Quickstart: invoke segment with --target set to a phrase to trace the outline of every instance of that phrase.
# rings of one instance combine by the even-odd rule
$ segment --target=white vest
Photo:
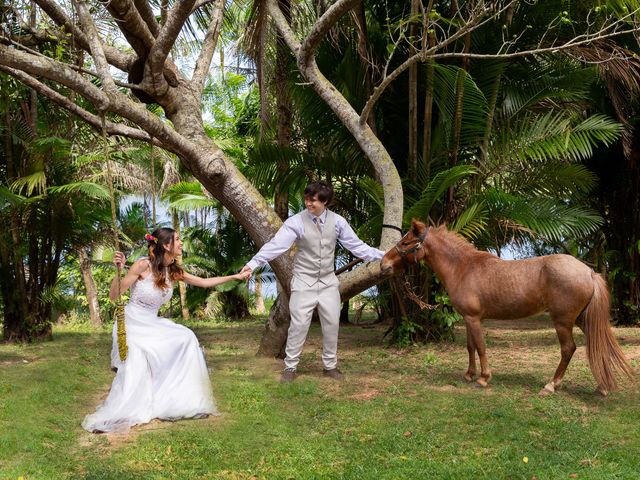
[[[304,236],[297,241],[297,251],[294,261],[292,285],[291,290],[301,290],[315,285],[319,282],[325,285],[340,285],[334,271],[334,260],[337,237],[335,228],[336,215],[327,209],[326,219],[321,233],[307,211],[301,212],[304,229]]]

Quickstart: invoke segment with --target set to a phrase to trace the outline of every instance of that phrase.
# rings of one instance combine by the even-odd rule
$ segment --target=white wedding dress
[[[130,426],[146,423],[153,419],[173,420],[189,418],[199,418],[218,414],[215,404],[204,356],[195,334],[189,329],[157,315],[158,309],[172,297],[172,286],[163,290],[155,287],[152,274],[132,284],[130,302],[125,308],[125,319],[128,353],[124,363],[119,360],[116,326],[114,323],[111,362],[117,372],[106,400],[98,407],[95,413],[86,416],[81,426],[91,432],[105,432],[126,431]]]

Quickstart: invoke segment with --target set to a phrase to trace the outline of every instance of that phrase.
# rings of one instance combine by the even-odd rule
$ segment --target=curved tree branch
[[[222,25],[224,6],[224,0],[216,0],[213,13],[210,20],[209,26],[202,45],[201,51],[197,60],[192,79],[195,87],[202,93],[207,75],[209,71],[215,48],[217,44],[218,38]]]
[[[481,22],[476,19],[469,20],[469,28],[462,28],[453,35],[439,43],[435,46],[421,51],[410,57],[384,78],[378,86],[374,88],[372,95],[367,101],[360,115],[360,123],[365,124],[374,106],[388,86],[412,65],[418,62],[424,62],[431,59],[449,59],[456,58],[479,59],[512,59],[548,53],[555,53],[609,38],[637,32],[637,27],[617,30],[614,25],[609,25],[605,30],[601,30],[591,34],[584,34],[573,38],[559,45],[524,50],[517,52],[508,52],[493,54],[479,54],[460,52],[436,53],[440,50],[462,36],[482,26],[505,11],[506,6]],[[622,19],[614,24],[622,25]],[[639,8],[631,14],[640,12]],[[507,7],[514,3],[509,1]],[[631,18],[628,14],[625,18]]]
[[[98,35],[94,22],[87,9],[86,0],[74,0],[78,13],[79,19],[83,29],[87,33],[89,43],[90,51],[95,63],[97,71],[104,89],[108,96],[118,90],[109,70],[109,66],[102,47],[102,43]]]
[[[341,17],[363,0],[339,0],[326,10],[326,11],[314,24],[311,30],[301,46],[299,53],[297,54],[299,63],[308,64],[316,49],[324,37],[335,24],[339,21]]]
[[[131,0],[111,0],[106,3],[106,7],[109,12],[117,22],[118,27],[136,53],[138,57],[143,59],[147,58],[148,51],[152,48],[156,38],[152,35],[147,24],[142,18],[139,11]]]
[[[147,65],[149,69],[154,89],[161,95],[165,94],[165,89],[169,88],[164,76],[164,66],[170,52],[186,20],[189,16],[196,0],[183,0],[179,2],[175,2],[173,8],[169,11],[166,22],[162,27],[156,40],[153,44],[147,58]]]
[[[19,70],[31,75],[46,78],[70,89],[87,99],[95,106],[98,111],[108,111],[119,115],[138,125],[159,141],[161,147],[183,158],[191,157],[196,158],[202,154],[202,148],[178,133],[167,125],[159,118],[148,111],[143,104],[133,102],[129,97],[117,91],[108,96],[99,88],[66,65],[51,59],[35,56],[0,44],[0,65]]]
[[[88,52],[90,51],[89,42],[86,36],[66,15],[63,10],[59,7],[55,1],[51,0],[34,0],[51,19],[57,25],[64,28],[66,31],[71,33],[78,47]],[[106,58],[110,64],[123,71],[127,71],[135,59],[134,55],[122,52],[115,48],[104,44],[103,48]]]
[[[135,6],[144,22],[145,22],[151,33],[155,37],[157,37],[159,30],[159,25],[153,12],[148,1],[146,0],[135,0]]]
[[[101,121],[101,117],[90,112],[77,105],[68,98],[31,76],[19,70],[0,65],[1,70],[17,79],[23,83],[80,118],[80,119],[89,124],[99,131],[102,126]],[[152,139],[149,134],[142,130],[130,127],[124,124],[107,121],[106,126],[109,135],[122,136],[141,141],[148,142]],[[160,146],[159,142],[155,143]]]
[[[296,56],[301,74],[313,87],[316,92],[332,110],[354,137],[374,168],[377,177],[383,187],[385,203],[383,222],[390,225],[400,226],[403,210],[402,186],[398,172],[391,158],[381,142],[368,125],[360,124],[358,114],[344,97],[322,74],[318,68],[314,57],[305,53],[306,63],[302,61],[303,51],[292,30],[281,11],[275,0],[267,0],[267,6],[269,13],[288,46]],[[389,229],[383,229],[381,243],[382,248],[389,248],[398,239],[398,233]],[[308,42],[309,46],[315,45],[318,40],[318,35],[328,27],[328,19],[326,26],[314,29],[317,33],[314,42]],[[340,8],[345,8],[350,5],[347,1],[340,3]],[[333,14],[327,18],[335,19]],[[306,52],[313,51],[309,47]]]

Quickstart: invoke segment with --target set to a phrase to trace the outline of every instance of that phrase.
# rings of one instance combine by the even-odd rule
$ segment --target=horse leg
[[[468,364],[468,368],[464,376],[465,381],[470,382],[474,380],[476,373],[476,365],[475,356],[476,348],[471,330],[468,324],[466,324],[466,333],[467,347],[469,359]]]
[[[555,321],[555,327],[560,344],[561,355],[561,359],[553,378],[539,393],[541,395],[547,395],[555,392],[556,389],[560,387],[564,375],[567,367],[576,349],[576,346],[573,338],[572,329],[572,322],[563,322]]]
[[[481,375],[476,381],[479,386],[486,387],[492,376],[490,369],[489,369],[484,338],[481,325],[481,319],[477,317],[465,317],[465,323],[467,326],[468,330],[471,334],[473,343],[478,353],[481,370]]]

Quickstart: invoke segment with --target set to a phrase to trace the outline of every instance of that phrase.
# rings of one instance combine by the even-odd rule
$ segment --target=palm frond
[[[530,237],[539,237],[556,242],[560,242],[570,238],[579,238],[594,232],[602,225],[603,219],[598,213],[585,207],[568,205],[552,198],[527,198],[514,195],[495,189],[491,189],[484,192],[483,196],[492,217],[499,220],[503,228],[510,231],[514,234],[523,234]]]
[[[0,211],[7,207],[15,206],[25,201],[25,197],[18,194],[13,193],[9,188],[3,185],[0,185]]]
[[[219,203],[206,195],[202,189],[202,185],[198,182],[180,182],[169,187],[162,196],[163,199],[169,201],[168,207],[170,210],[188,212],[197,209],[212,207],[216,207]]]
[[[458,233],[467,238],[472,239],[480,236],[485,232],[488,222],[489,213],[483,201],[473,203],[464,210],[458,217],[454,223],[450,228],[453,231]]]
[[[436,65],[434,71],[435,75],[434,82],[434,100],[441,114],[439,118],[441,125],[445,125],[447,144],[451,142],[452,127],[456,109],[456,91],[459,74],[464,76],[464,87],[462,123],[463,127],[460,135],[459,146],[474,145],[484,134],[488,109],[487,101],[482,91],[476,84],[474,80],[466,71],[454,66]]]
[[[428,186],[424,189],[417,202],[412,205],[405,213],[404,218],[404,224],[408,225],[413,218],[427,219],[433,206],[447,189],[463,179],[470,176],[478,173],[478,169],[470,165],[458,165],[446,170],[439,172],[431,181]]]
[[[380,183],[369,177],[362,177],[358,183],[359,187],[374,203],[377,207],[379,212],[383,212],[385,203],[384,200],[384,193],[382,185]]]
[[[14,181],[12,183],[10,187],[11,191],[15,193],[21,193],[24,191],[25,196],[32,196],[34,193],[38,195],[45,192],[47,184],[47,178],[44,169],[25,176],[18,178]]]
[[[108,200],[110,196],[109,190],[105,186],[86,181],[80,181],[62,185],[50,187],[47,191],[52,194],[71,194],[75,193],[83,195],[85,198],[97,200]]]
[[[622,130],[622,126],[618,123],[603,115],[595,115],[586,119],[576,126],[572,126],[572,118],[564,112],[556,112],[550,111],[542,115],[534,114],[528,114],[518,119],[517,123],[511,124],[511,128],[502,132],[502,138],[492,146],[493,153],[501,151],[517,159],[522,162],[533,161],[545,162],[551,160],[563,158],[573,161],[580,161],[590,157],[597,142],[608,144],[618,138]]]

